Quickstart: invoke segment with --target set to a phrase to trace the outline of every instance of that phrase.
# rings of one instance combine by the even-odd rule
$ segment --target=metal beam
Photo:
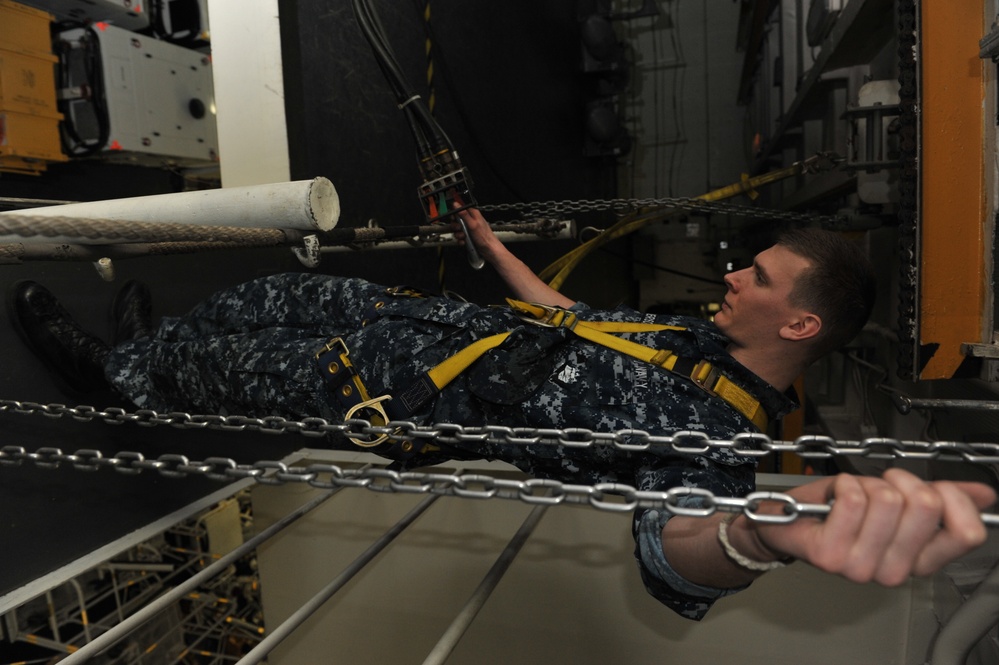
[[[441,665],[445,662],[488,599],[546,512],[548,506],[535,506],[470,598],[424,661],[424,665]]]
[[[285,621],[275,628],[253,649],[238,661],[238,665],[253,665],[266,659],[269,653],[318,610],[349,581],[369,563],[438,499],[441,495],[429,495],[373,543],[332,581],[305,603]]]
[[[922,380],[952,377],[964,359],[962,343],[983,342],[983,313],[986,303],[986,232],[987,225],[983,152],[984,66],[979,56],[978,38],[983,32],[984,0],[968,0],[958,3],[920,2],[921,136],[920,263],[919,342],[926,349],[934,349],[918,376]]]

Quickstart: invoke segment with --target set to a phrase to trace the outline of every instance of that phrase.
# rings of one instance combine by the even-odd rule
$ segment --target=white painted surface
[[[223,187],[282,182],[290,179],[278,6],[277,0],[208,0],[221,171]]]
[[[332,183],[323,177],[311,180],[147,196],[45,207],[0,214],[0,219],[6,215],[49,218],[62,217],[130,222],[171,223],[204,226],[231,226],[249,228],[285,228],[328,231],[336,225],[340,212],[338,195]],[[100,238],[74,238],[70,241],[85,244],[107,244]],[[19,238],[18,242],[56,242],[56,238]]]

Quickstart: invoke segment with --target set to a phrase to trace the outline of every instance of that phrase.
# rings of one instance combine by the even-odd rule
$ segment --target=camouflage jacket
[[[158,410],[273,415],[298,419],[313,416],[342,421],[344,408],[329,394],[314,357],[330,338],[341,336],[371,396],[405,390],[423,373],[476,340],[503,331],[512,332],[501,346],[487,353],[408,418],[418,422],[548,428],[580,427],[602,432],[634,428],[661,435],[683,430],[702,432],[717,440],[757,428],[728,404],[685,378],[577,337],[565,329],[544,328],[521,321],[506,308],[492,308],[436,297],[412,297],[407,290],[389,289],[359,279],[307,274],[286,274],[259,279],[219,293],[182,317],[163,320],[154,338],[134,340],[113,349],[106,371],[113,385],[139,407]],[[431,456],[423,455],[401,464],[425,465],[446,457],[479,457],[506,460],[534,476],[576,483],[619,482],[647,491],[679,486],[700,487],[719,495],[740,496],[754,490],[754,461],[717,447],[698,457],[653,449],[633,453],[609,446],[567,447],[548,445],[460,444]],[[710,361],[759,400],[772,420],[796,407],[795,403],[741,366],[725,350],[726,340],[711,323],[697,319],[644,315],[627,307],[598,312],[579,302],[572,308],[585,320],[650,322],[685,327],[683,331],[634,332],[623,336],[644,345]],[[636,513],[633,528],[641,577],[651,595],[684,616],[700,619],[716,598],[734,592],[694,585],[673,572],[666,560],[659,535],[669,515],[660,511],[646,510]],[[345,440],[332,442],[337,447],[352,446]]]

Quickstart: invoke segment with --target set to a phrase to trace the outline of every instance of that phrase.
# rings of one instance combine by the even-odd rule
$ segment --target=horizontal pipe
[[[0,264],[17,264],[27,261],[97,261],[104,258],[115,259],[124,259],[197,253],[205,251],[218,251],[238,249],[278,247],[301,244],[303,237],[299,231],[286,229],[260,230],[256,232],[240,228],[241,233],[253,235],[227,241],[193,240],[182,240],[158,242],[130,242],[118,244],[88,245],[73,243],[60,243],[36,242],[0,243]],[[0,227],[4,221],[0,218]]]
[[[19,264],[25,261],[97,261],[104,258],[119,260],[155,256],[186,254],[254,247],[297,246],[303,242],[303,232],[289,229],[259,229],[255,237],[246,237],[238,241],[220,242],[193,239],[188,241],[152,242],[129,242],[114,244],[80,244],[76,242],[55,243],[44,237],[26,242],[20,237],[18,242],[0,243],[0,264]],[[422,227],[406,227],[405,232],[394,227],[375,229],[343,227],[321,235],[321,242],[336,243],[323,245],[319,252],[324,253],[430,248],[458,245],[452,233],[419,236],[440,230],[426,226]],[[544,240],[569,239],[573,237],[571,226],[567,221],[553,227],[536,224],[499,224],[494,226],[497,236],[505,243]],[[204,236],[210,229],[191,229],[194,236]],[[505,231],[512,228],[522,228],[518,231]],[[4,220],[0,217],[0,230]]]
[[[332,581],[278,626],[270,631],[268,635],[239,661],[237,665],[253,665],[265,659],[269,653],[318,610],[337,592],[422,514],[438,499],[440,495],[429,495],[373,543]]]
[[[999,410],[999,401],[974,400],[966,399],[937,399],[915,398],[894,394],[892,399],[898,411],[903,414],[907,414],[913,409],[961,409],[985,411],[992,411]]]
[[[392,240],[378,241],[356,245],[323,245],[320,253],[355,252],[359,251],[434,248],[444,246],[457,246],[458,242],[450,232],[429,238],[408,240]],[[539,235],[519,232],[505,232],[499,231],[494,234],[506,245],[512,242],[535,241],[539,240]],[[563,228],[553,235],[545,235],[544,240],[570,239],[573,237],[568,223]]]
[[[285,228],[313,231],[329,231],[337,225],[340,213],[339,198],[333,185],[328,179],[319,177],[312,180],[186,192],[33,208],[12,212],[0,212],[0,217],[13,213],[20,216],[74,218],[110,221],[164,223],[204,226],[224,226],[248,228]],[[85,244],[101,244],[100,239],[85,241]],[[77,238],[68,242],[84,242]]]
[[[501,580],[519,552],[537,526],[546,511],[547,506],[535,506],[482,581],[430,653],[424,661],[424,665],[443,665]]]

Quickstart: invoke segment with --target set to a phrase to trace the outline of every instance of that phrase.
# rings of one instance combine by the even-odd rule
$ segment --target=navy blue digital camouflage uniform
[[[112,350],[106,371],[113,386],[139,407],[156,410],[301,418],[315,416],[341,422],[345,413],[327,390],[314,358],[332,337],[343,336],[352,361],[373,397],[409,386],[418,376],[481,337],[513,330],[502,346],[487,353],[410,418],[416,422],[548,428],[577,427],[606,432],[634,428],[662,435],[682,430],[703,432],[716,440],[757,429],[748,419],[686,378],[578,338],[567,331],[524,323],[505,308],[489,308],[439,297],[413,298],[360,279],[308,274],[285,274],[259,279],[218,293],[183,317],[164,319],[154,337],[127,342]],[[450,455],[506,460],[533,476],[575,483],[619,482],[650,491],[682,486],[703,488],[719,495],[742,496],[754,489],[753,460],[716,447],[704,455],[692,456],[651,450],[632,452],[606,446],[574,447],[468,443],[455,446]],[[712,324],[698,319],[645,315],[626,307],[598,312],[579,302],[572,308],[583,320],[630,321],[686,326],[687,330],[626,334],[626,338],[644,345],[710,361],[759,400],[772,420],[796,407],[796,403],[738,364],[725,350],[726,340]],[[698,586],[680,577],[667,564],[659,536],[669,514],[647,509],[635,515],[636,555],[645,586],[653,596],[685,617],[700,618],[717,598],[733,592]],[[413,467],[437,461],[420,455],[411,461]],[[333,442],[336,447],[351,448],[349,440]]]

